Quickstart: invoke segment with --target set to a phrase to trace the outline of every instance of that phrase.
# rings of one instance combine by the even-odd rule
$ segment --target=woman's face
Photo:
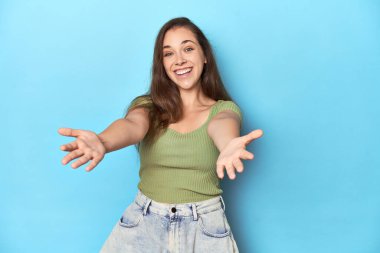
[[[163,62],[165,70],[169,78],[175,83],[176,83],[179,89],[189,90],[199,85],[199,81],[206,61],[203,51],[194,34],[188,29],[184,27],[176,27],[167,31],[164,37],[163,46]]]

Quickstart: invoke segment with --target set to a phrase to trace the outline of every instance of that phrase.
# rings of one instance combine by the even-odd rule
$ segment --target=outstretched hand
[[[71,167],[75,169],[81,166],[91,160],[90,164],[86,167],[86,171],[91,171],[104,157],[106,150],[103,144],[99,138],[97,134],[91,131],[67,128],[58,128],[58,133],[64,136],[68,136],[77,138],[73,142],[63,145],[60,148],[61,150],[69,152],[62,160],[62,164],[65,165],[74,159],[79,158],[71,164]]]
[[[254,140],[259,138],[263,135],[263,131],[260,129],[253,131],[246,135],[234,138],[222,149],[220,153],[216,163],[217,167],[217,175],[221,180],[224,176],[224,168],[226,168],[227,173],[230,179],[235,179],[235,168],[238,173],[242,173],[244,168],[242,161],[239,159],[249,159],[251,160],[255,157],[252,153],[246,150],[247,145]]]

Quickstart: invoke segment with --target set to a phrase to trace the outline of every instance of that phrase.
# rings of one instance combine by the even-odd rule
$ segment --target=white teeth
[[[175,71],[176,74],[181,75],[187,73],[191,71],[191,68],[188,68],[186,69]]]

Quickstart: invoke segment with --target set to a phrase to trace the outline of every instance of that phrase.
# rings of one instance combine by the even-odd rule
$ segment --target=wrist
[[[103,133],[99,133],[98,135],[97,133],[97,136],[100,142],[103,146],[105,150],[105,153],[108,153],[109,151],[109,150],[107,146],[107,142]]]

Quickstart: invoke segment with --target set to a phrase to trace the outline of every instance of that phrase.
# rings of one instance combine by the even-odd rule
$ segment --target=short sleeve
[[[142,95],[133,99],[131,103],[129,105],[127,111],[128,112],[134,108],[139,107],[151,108],[152,106],[152,101],[150,97],[151,96],[146,95]]]
[[[222,111],[229,110],[231,110],[235,112],[238,116],[240,120],[240,129],[242,126],[242,113],[238,105],[232,101],[224,101],[222,99],[216,108],[214,114],[215,115]]]

